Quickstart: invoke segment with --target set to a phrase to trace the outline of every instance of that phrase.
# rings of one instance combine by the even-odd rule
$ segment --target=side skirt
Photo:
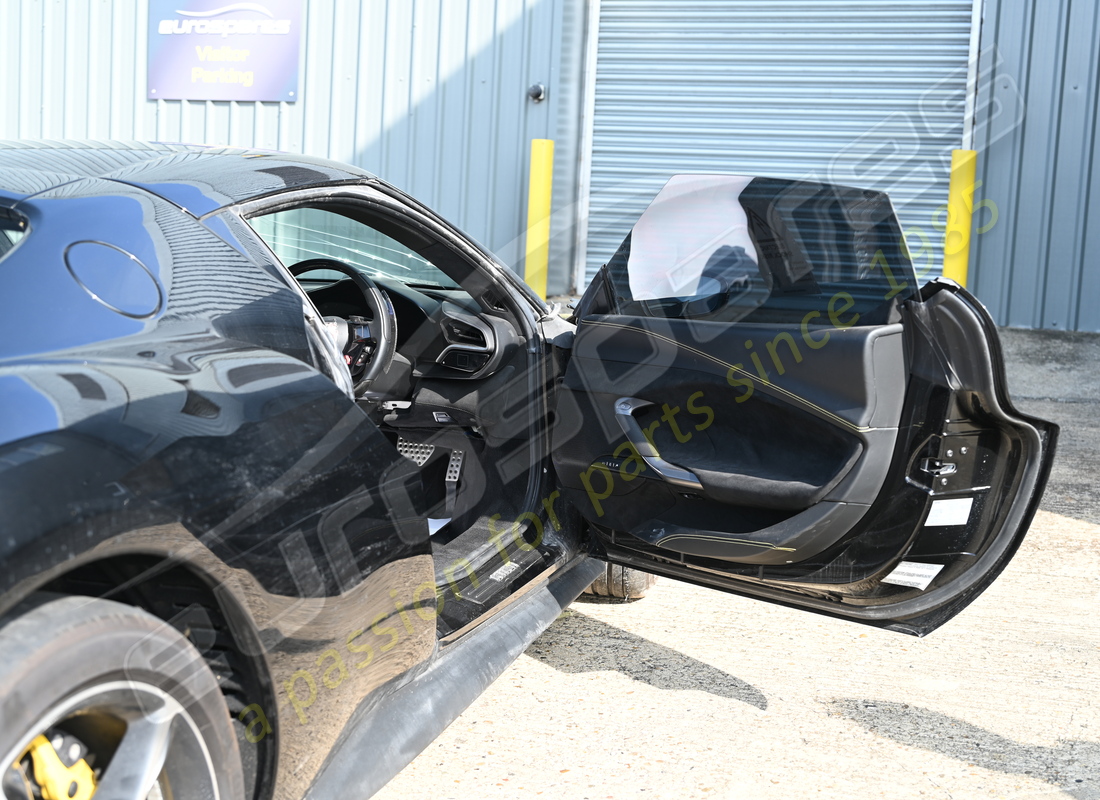
[[[378,702],[365,701],[349,722],[344,736],[334,747],[306,797],[321,800],[342,796],[371,797],[422,751],[482,693],[603,571],[605,563],[582,556],[499,614],[450,645],[445,646],[427,668],[407,683],[389,692],[382,686]]]

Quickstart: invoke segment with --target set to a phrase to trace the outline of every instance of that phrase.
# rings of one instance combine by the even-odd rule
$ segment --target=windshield
[[[252,226],[288,268],[309,259],[330,258],[349,264],[372,278],[394,279],[408,285],[458,289],[459,285],[413,249],[364,223],[333,211],[316,208],[298,208],[273,213],[249,220]],[[341,280],[345,276],[333,270],[317,269],[298,276],[303,283]]]

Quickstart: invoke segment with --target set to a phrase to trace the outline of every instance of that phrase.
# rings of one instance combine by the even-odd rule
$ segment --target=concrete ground
[[[578,601],[455,723],[377,796],[389,800],[401,798],[775,798],[1068,798],[1100,799],[1100,492],[1100,336],[1004,331],[1012,392],[1022,410],[1062,424],[1058,457],[1042,508],[1022,549],[995,585],[952,622],[921,640],[759,603],[665,579],[643,600],[629,605]]]

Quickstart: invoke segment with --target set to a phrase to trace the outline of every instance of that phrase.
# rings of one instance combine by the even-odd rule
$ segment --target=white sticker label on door
[[[881,582],[925,590],[944,565],[939,564],[931,564],[902,561],[891,573],[881,579]]]
[[[964,498],[948,499],[933,501],[931,508],[925,523],[925,527],[965,525],[968,521],[973,503],[973,496]]]

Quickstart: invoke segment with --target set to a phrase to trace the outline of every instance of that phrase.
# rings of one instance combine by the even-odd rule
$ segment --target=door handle
[[[645,435],[643,429],[633,415],[635,411],[655,404],[638,398],[622,397],[615,402],[615,416],[626,437],[647,465],[663,480],[675,486],[702,492],[703,487],[694,473],[664,460],[656,448]]]

